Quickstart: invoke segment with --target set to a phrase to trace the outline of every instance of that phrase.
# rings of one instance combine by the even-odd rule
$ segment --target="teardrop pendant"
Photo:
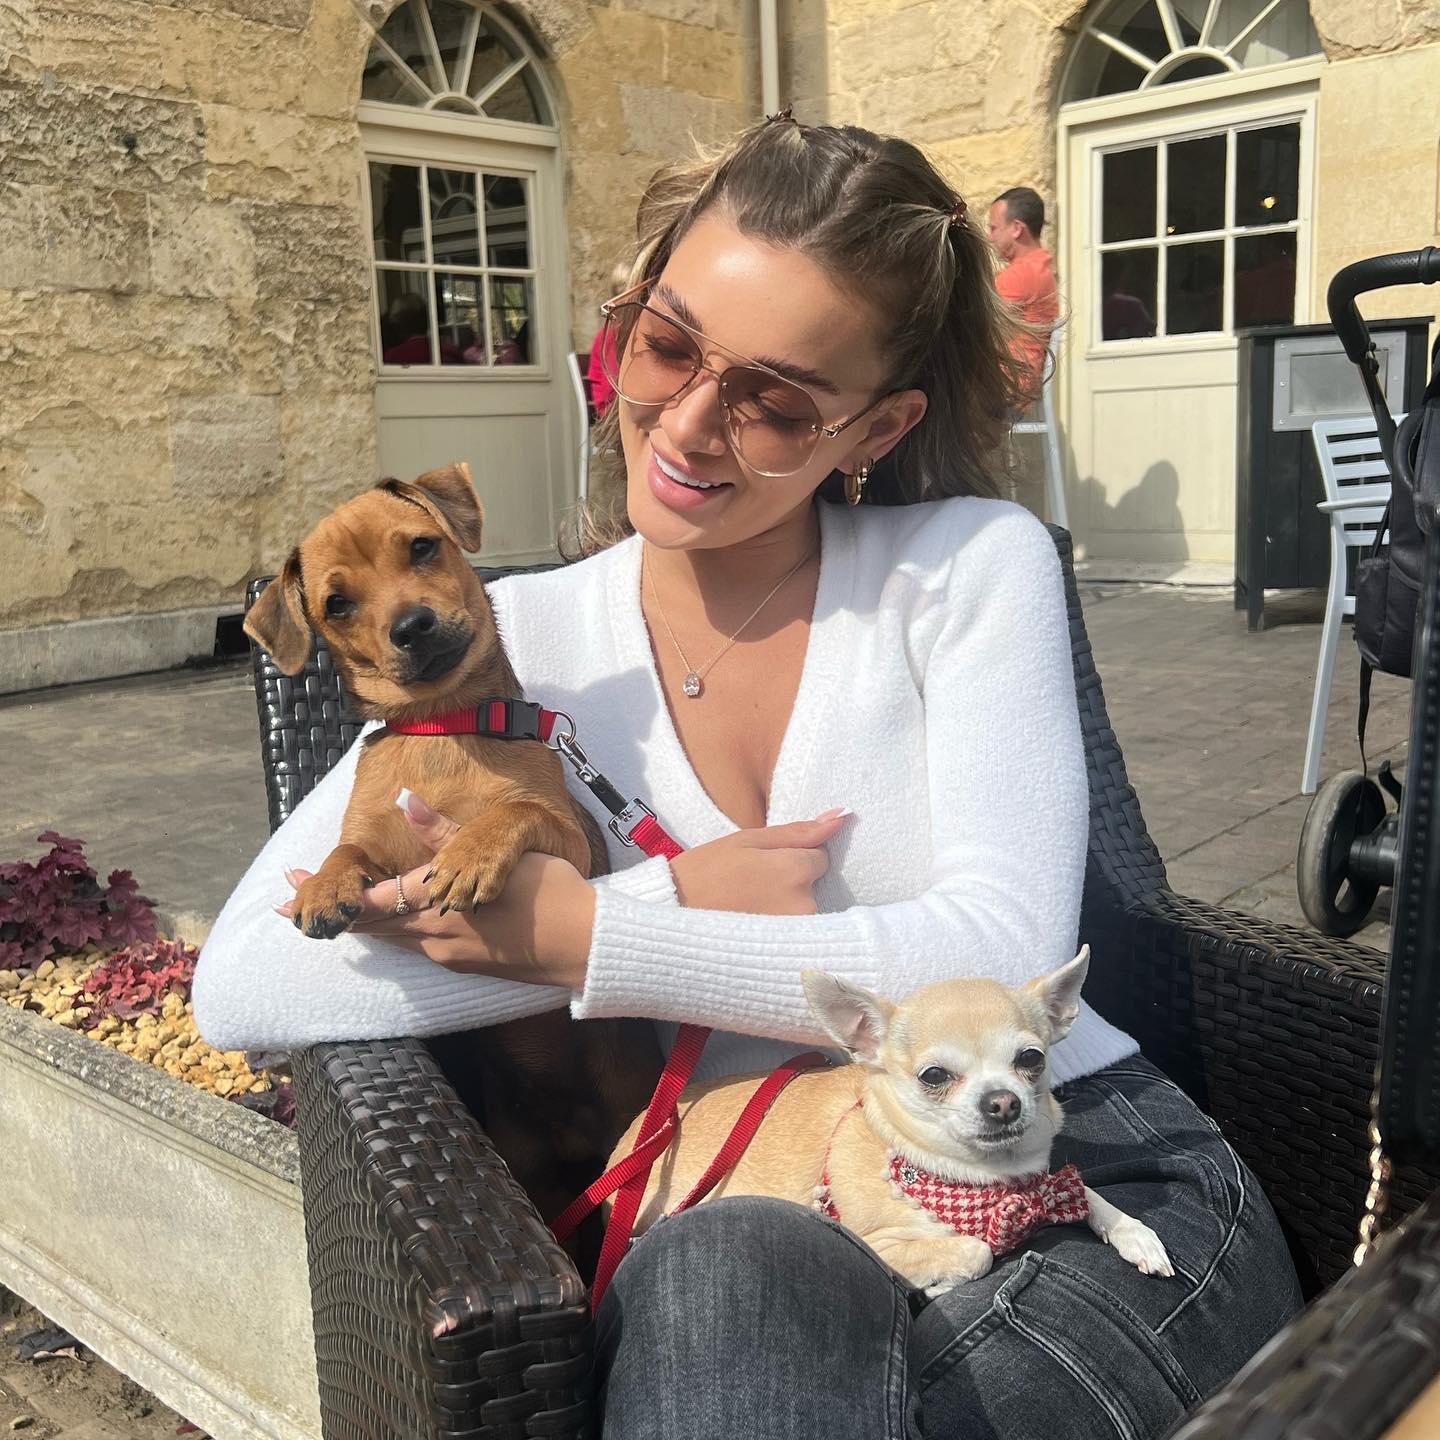
[[[697,698],[701,695],[703,687],[700,676],[692,670],[685,675],[682,688],[686,696],[690,698]]]

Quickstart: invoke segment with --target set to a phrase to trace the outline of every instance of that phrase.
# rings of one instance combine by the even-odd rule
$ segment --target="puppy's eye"
[[[1027,1047],[1017,1054],[1014,1061],[1014,1067],[1017,1071],[1026,1072],[1037,1072],[1043,1068],[1045,1061],[1045,1054],[1037,1048]]]
[[[949,1085],[954,1078],[951,1072],[937,1065],[932,1065],[924,1068],[918,1075],[920,1083],[930,1089],[939,1089]]]
[[[412,540],[410,549],[412,563],[423,563],[433,558],[438,550],[438,540],[431,536],[418,536]]]
[[[331,618],[343,618],[349,615],[355,608],[353,602],[346,597],[338,593],[333,593],[327,597],[325,605],[325,614]]]

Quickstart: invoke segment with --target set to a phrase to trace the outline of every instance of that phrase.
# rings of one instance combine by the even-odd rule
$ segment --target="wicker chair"
[[[295,1072],[321,1402],[327,1440],[397,1435],[422,1440],[517,1440],[523,1436],[577,1437],[589,1434],[590,1336],[583,1283],[490,1146],[439,1060],[464,1047],[400,1038],[390,1041],[317,1045],[296,1057]],[[1373,952],[1178,896],[1170,889],[1109,724],[1073,577],[1069,536],[1052,528],[1065,568],[1075,677],[1087,749],[1092,815],[1081,934],[1095,953],[1087,997],[1197,1099],[1256,1173],[1281,1217],[1307,1290],[1316,1292],[1347,1268],[1363,1199],[1368,1111],[1378,1039],[1382,958]],[[325,649],[320,645],[300,677],[283,677],[262,652],[254,660],[271,824],[278,825],[358,734]],[[1392,1204],[1403,1214],[1435,1186],[1434,1179],[1402,1171]]]

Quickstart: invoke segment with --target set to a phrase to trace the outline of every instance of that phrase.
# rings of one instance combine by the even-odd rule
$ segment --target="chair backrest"
[[[1375,540],[1391,495],[1391,480],[1373,415],[1315,421],[1311,433],[1325,491],[1324,507],[1330,512],[1333,565],[1345,574],[1344,613],[1354,614],[1354,566],[1345,560],[1346,549],[1369,549]]]
[[[1074,677],[1084,740],[1090,800],[1090,831],[1087,866],[1087,898],[1098,888],[1108,897],[1142,898],[1166,886],[1163,862],[1147,831],[1106,708],[1087,633],[1073,569],[1073,548],[1068,532],[1054,525],[1047,527],[1058,550],[1064,576]],[[304,669],[293,678],[280,672],[269,655],[252,644],[264,774],[272,830],[280,824],[339,759],[358,734],[362,723],[350,708],[327,648],[318,637]],[[552,567],[540,566],[511,569],[476,568],[484,582]],[[251,581],[246,602],[252,605],[271,577]],[[597,737],[590,751],[603,767],[605,746]]]
[[[567,368],[570,378],[575,407],[577,430],[577,461],[578,497],[582,501],[588,498],[589,479],[591,405],[585,371],[588,364],[588,355],[584,356],[571,351],[567,356]]]
[[[1059,345],[1065,326],[1064,320],[1057,320],[1051,329],[1047,345],[1047,361],[1038,405],[1032,405],[1027,413],[1030,418],[1023,418],[1011,426],[1011,434],[1043,434],[1058,435],[1058,424],[1054,393],[1059,361]]]

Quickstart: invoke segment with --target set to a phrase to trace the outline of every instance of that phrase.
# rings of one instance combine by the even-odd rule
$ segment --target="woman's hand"
[[[443,913],[430,905],[425,880],[429,865],[420,865],[399,879],[409,908],[404,915],[396,915],[397,881],[388,878],[363,891],[362,912],[352,929],[415,951],[456,973],[479,973],[517,981],[579,989],[583,987],[594,911],[594,892],[588,883],[570,863],[552,856],[528,852],[521,857],[499,897],[471,913],[453,909]],[[419,796],[410,795],[403,810],[413,832],[432,856],[459,827],[430,808]],[[292,886],[298,886],[310,872],[296,870],[285,873]],[[275,907],[279,914],[290,917],[289,902]]]
[[[812,820],[739,831],[681,853],[670,862],[680,904],[693,908],[772,915],[815,914],[813,886],[829,869],[829,857],[824,845],[837,833],[850,811],[836,808]]]

